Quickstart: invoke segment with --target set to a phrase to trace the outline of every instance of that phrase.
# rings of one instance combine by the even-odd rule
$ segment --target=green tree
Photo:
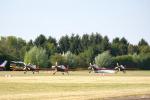
[[[150,53],[145,53],[147,54],[142,54],[138,55],[140,56],[140,64],[139,65],[140,69],[150,69]]]
[[[53,65],[57,64],[56,63],[57,61],[58,65],[61,65],[66,63],[66,62],[64,58],[61,54],[54,54],[56,55],[52,55],[50,58],[50,63]]]
[[[141,39],[138,44],[140,54],[141,53],[149,53],[150,51],[150,47],[147,42],[143,39]]]
[[[27,42],[25,49],[26,47],[26,51],[29,51],[34,45],[33,41],[31,39],[29,42]]]
[[[63,55],[66,61],[66,64],[70,66],[68,67],[74,68],[78,66],[78,60],[77,56],[73,54],[69,51],[67,52]]]
[[[49,67],[47,66],[48,64],[48,57],[46,53],[46,50],[41,48],[39,48],[37,49],[36,58],[36,63],[38,66],[45,67]]]
[[[113,39],[111,46],[111,54],[114,56],[120,55],[119,44],[120,40],[117,36],[117,38]]]
[[[110,66],[112,62],[112,58],[109,52],[110,51],[107,51],[103,52],[103,53],[98,55],[98,56],[95,57],[95,61],[96,65],[98,65],[100,67],[109,67]]]
[[[132,45],[131,43],[128,47],[128,54],[136,54],[134,53],[138,54],[139,53],[139,49],[137,45]]]
[[[148,44],[143,38],[139,41],[138,46],[147,46]]]
[[[26,51],[26,41],[21,38],[18,38],[17,40],[16,53],[18,54],[17,58],[22,61],[23,61]]]
[[[66,36],[62,36],[59,41],[59,47],[60,53],[67,53],[65,52],[69,51],[70,45],[70,40],[67,34]]]
[[[115,64],[112,64],[116,66],[117,63],[121,64],[128,67],[128,68],[131,67],[129,68],[134,67],[135,63],[134,63],[132,55],[120,55],[122,56],[118,56],[113,58],[113,63]]]
[[[114,39],[113,40],[113,41],[111,45],[111,54],[115,56],[120,55],[126,55],[128,52],[128,47],[129,43],[128,42],[124,37],[120,39],[118,37]]]
[[[98,33],[94,34],[93,32],[90,36],[90,44],[93,45],[101,44],[102,40],[102,36]]]
[[[56,48],[55,44],[49,42],[45,43],[45,46],[44,47],[46,51],[46,53],[48,56],[49,58],[50,56],[55,54],[57,50],[57,46]]]
[[[93,62],[94,56],[94,52],[92,48],[87,48],[89,49],[83,50],[85,51],[81,53],[77,56],[79,56],[81,60],[80,61],[80,65],[84,67],[85,67],[89,66],[89,63]]]
[[[139,49],[140,53],[145,54],[143,53],[147,54],[145,53],[150,53],[150,46],[146,45],[142,45],[144,46],[140,46]]]
[[[110,49],[110,45],[109,40],[107,36],[105,36],[102,41],[100,45],[102,49],[102,51],[106,51]]]
[[[43,49],[39,47],[39,48],[35,46],[32,48],[32,49],[27,52],[26,53],[24,58],[24,62],[28,64],[29,63],[31,63],[37,65],[41,67],[47,67],[48,61],[48,56],[46,55],[46,51]]]
[[[50,43],[53,43],[56,48],[57,44],[57,43],[56,39],[50,36],[49,37],[47,41]]]
[[[75,54],[78,55],[81,51],[82,53],[82,49],[81,40],[79,36],[79,35],[74,36],[74,34],[72,34],[70,41],[70,51]]]
[[[121,55],[126,55],[128,52],[128,46],[129,44],[127,40],[123,37],[124,38],[121,38],[119,47]]]
[[[88,34],[84,34],[82,37],[81,44],[84,50],[83,51],[87,49],[88,49],[90,42],[89,35]]]
[[[24,48],[26,45],[26,41],[20,38],[16,38],[15,36],[9,36],[7,37],[2,37],[0,41],[1,45],[0,46],[1,50],[0,51],[3,52],[1,53],[5,55],[6,54],[14,58],[14,60],[23,60],[23,57],[25,53],[25,50],[21,48]]]
[[[46,37],[45,36],[41,34],[42,35],[40,35],[35,39],[34,44],[39,47],[44,47],[44,46],[47,41]]]

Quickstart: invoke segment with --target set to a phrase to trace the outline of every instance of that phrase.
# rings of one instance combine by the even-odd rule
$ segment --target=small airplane
[[[96,65],[94,64],[93,66],[90,62],[90,66],[87,68],[90,70],[89,73],[93,72],[92,71],[96,73],[111,73],[109,74],[114,73],[115,73],[115,70],[113,69],[100,68]]]
[[[90,62],[90,66],[87,68],[90,70],[89,73],[93,72],[92,71],[96,73],[104,73],[102,74],[106,73],[110,73],[110,74],[114,73],[118,73],[119,71],[123,71],[121,72],[126,73],[125,67],[123,65],[119,65],[117,62],[117,67],[114,68],[114,69],[100,68],[96,65],[94,64],[93,66]]]
[[[24,70],[25,71],[24,74],[28,73],[26,72],[28,71],[32,71],[34,75],[35,72],[38,72],[39,74],[39,67],[38,67],[35,65],[28,63],[30,64],[25,64],[23,71]]]
[[[121,71],[124,73],[126,73],[126,70],[124,66],[123,65],[119,65],[117,62],[117,66],[115,68],[116,72],[114,73],[117,73]]]
[[[35,72],[37,72],[39,73],[39,68],[36,67],[38,66],[28,63],[30,64],[27,64],[21,61],[11,61],[11,67],[10,65],[11,70],[16,71],[25,71],[24,74],[28,73],[26,72],[28,71],[32,71],[34,75]],[[22,66],[22,67],[21,68],[21,66]]]
[[[0,69],[1,71],[5,70],[5,67],[7,63],[7,60],[6,60],[0,65]]]
[[[59,65],[58,67],[57,63],[57,61],[55,66],[52,66],[53,71],[54,69],[53,75],[57,74],[55,73],[59,71],[62,72],[63,76],[65,71],[69,76],[68,67],[68,66],[63,65]]]
[[[25,63],[21,61],[11,61],[10,65],[10,69],[13,71],[23,71],[24,65],[25,67]]]

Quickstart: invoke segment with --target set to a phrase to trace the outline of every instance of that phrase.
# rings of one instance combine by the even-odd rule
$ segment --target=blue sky
[[[137,44],[140,39],[143,38],[150,44],[150,0],[0,0],[0,36],[6,36],[13,35],[27,40],[31,39],[35,39],[39,34],[43,34],[48,37],[49,36],[56,37],[54,38],[59,39],[63,35],[67,34],[69,35],[73,33],[77,33],[81,35],[86,33],[99,32],[102,36],[107,35],[111,40],[116,37],[125,37],[130,43]]]

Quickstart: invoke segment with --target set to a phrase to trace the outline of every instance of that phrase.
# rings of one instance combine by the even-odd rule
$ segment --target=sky
[[[59,40],[60,37],[68,34],[69,36],[73,33],[81,35],[81,36],[86,33],[90,34],[93,32],[99,32],[103,36],[107,35],[111,41],[116,37],[125,37],[130,43],[134,44],[138,44],[141,38],[144,38],[150,45],[150,0],[0,0],[0,36],[12,36],[20,37],[28,41],[31,39],[35,40],[34,39],[41,34],[44,34],[46,37],[51,36]]]

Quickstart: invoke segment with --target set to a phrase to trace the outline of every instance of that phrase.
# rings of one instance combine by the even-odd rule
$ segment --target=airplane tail
[[[5,67],[7,63],[7,60],[5,60],[0,66],[1,67]]]

